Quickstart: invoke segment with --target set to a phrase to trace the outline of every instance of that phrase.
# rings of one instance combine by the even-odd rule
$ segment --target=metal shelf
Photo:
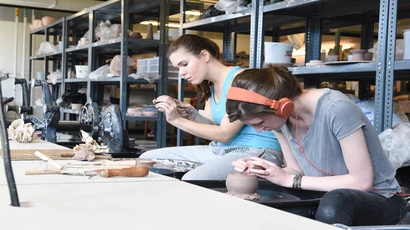
[[[60,51],[56,51],[52,53],[42,54],[43,55],[30,56],[30,60],[44,60],[44,58],[49,57],[55,59],[61,59],[62,52]]]
[[[209,31],[216,32],[222,32],[232,27],[236,28],[238,30],[249,30],[251,17],[250,19],[252,9],[248,9],[241,11],[234,14],[228,14],[202,19],[195,21],[181,24],[182,29],[191,30]]]
[[[86,83],[90,80],[87,76],[86,78],[72,78],[64,79],[65,81],[65,83]]]
[[[63,19],[61,18],[62,19],[58,19],[51,23],[47,25],[36,29],[31,31],[30,34],[43,35],[45,35],[47,30],[48,35],[61,35],[62,33],[62,27]]]
[[[66,48],[66,52],[68,53],[73,52],[88,52],[89,45],[82,45],[80,46],[73,47],[69,48]]]
[[[141,54],[148,53],[157,52],[160,42],[159,40],[150,39],[146,39],[132,38],[128,37],[130,38],[127,38],[128,42],[128,49],[135,50],[131,52],[133,53],[131,54]],[[92,47],[97,49],[100,54],[119,52],[121,49],[121,43],[122,39],[123,38],[120,37],[116,38],[107,40],[99,41],[92,43]]]
[[[302,67],[289,67],[288,69],[295,75],[310,75],[329,74],[333,74],[338,75],[336,74],[353,73],[357,73],[368,72],[373,74],[373,78],[376,71],[377,66],[377,62],[370,62],[368,63],[357,63],[353,64],[337,65],[324,65],[320,66]]]

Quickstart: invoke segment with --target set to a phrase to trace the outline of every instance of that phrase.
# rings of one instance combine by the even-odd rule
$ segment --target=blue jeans
[[[331,224],[339,223],[349,226],[383,225],[392,225],[400,223],[406,216],[409,211],[409,204],[401,197],[394,195],[390,198],[386,198],[378,194],[370,192],[364,192],[359,190],[349,189],[337,189],[327,192],[321,199],[316,215],[316,220]]]

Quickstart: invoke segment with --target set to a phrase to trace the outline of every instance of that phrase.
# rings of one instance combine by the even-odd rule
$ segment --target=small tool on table
[[[262,156],[266,151],[265,149],[262,153],[257,156],[257,158],[261,158]],[[246,172],[247,171],[249,167],[248,166],[246,167],[245,168],[241,173],[242,174]]]
[[[113,177],[117,176],[128,177],[146,177],[149,173],[148,167],[142,166],[137,166],[136,160],[119,161],[113,162],[109,161],[101,162],[73,163],[69,163],[62,165],[40,152],[36,151],[34,154],[46,162],[51,164],[56,168],[41,170],[42,169],[25,170],[25,175],[58,174],[64,175],[83,176],[87,176],[90,178],[94,176],[99,175],[102,177]]]

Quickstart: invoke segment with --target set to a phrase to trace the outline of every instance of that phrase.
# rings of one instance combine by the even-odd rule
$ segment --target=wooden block
[[[38,149],[40,150],[32,149],[25,149],[21,150],[11,150],[11,159],[14,160],[39,160],[41,159],[34,154],[37,151],[39,151],[50,158],[54,160],[64,160],[71,159],[71,157],[67,158],[68,157],[61,157],[61,154],[67,153],[71,153],[74,151],[71,149],[53,149],[55,150],[49,149]],[[1,155],[2,154],[2,150],[0,150]]]

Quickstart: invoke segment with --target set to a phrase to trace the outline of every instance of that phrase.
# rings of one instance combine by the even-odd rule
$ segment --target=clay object
[[[256,192],[258,185],[258,180],[256,176],[255,175],[243,174],[242,174],[238,172],[236,173],[232,173],[227,176],[226,182],[226,186],[228,190],[229,193],[234,194],[242,195],[245,194],[253,194]]]
[[[140,32],[132,32],[129,36],[129,37],[138,38],[142,38],[142,36]]]
[[[338,55],[327,55],[325,58],[325,62],[331,62],[338,61]]]
[[[365,60],[370,60],[370,62],[373,58],[373,52],[367,52],[365,55]]]
[[[310,62],[306,63],[306,66],[317,66],[324,65],[324,62],[320,60],[311,60]]]
[[[352,53],[352,57],[351,61],[364,61],[365,59],[365,54],[369,51],[365,50],[351,50],[350,52]]]
[[[44,16],[42,19],[42,21],[43,25],[47,25],[55,21],[56,19],[53,17],[48,16]]]
[[[146,39],[153,39],[153,27],[152,23],[149,23],[148,26]]]

